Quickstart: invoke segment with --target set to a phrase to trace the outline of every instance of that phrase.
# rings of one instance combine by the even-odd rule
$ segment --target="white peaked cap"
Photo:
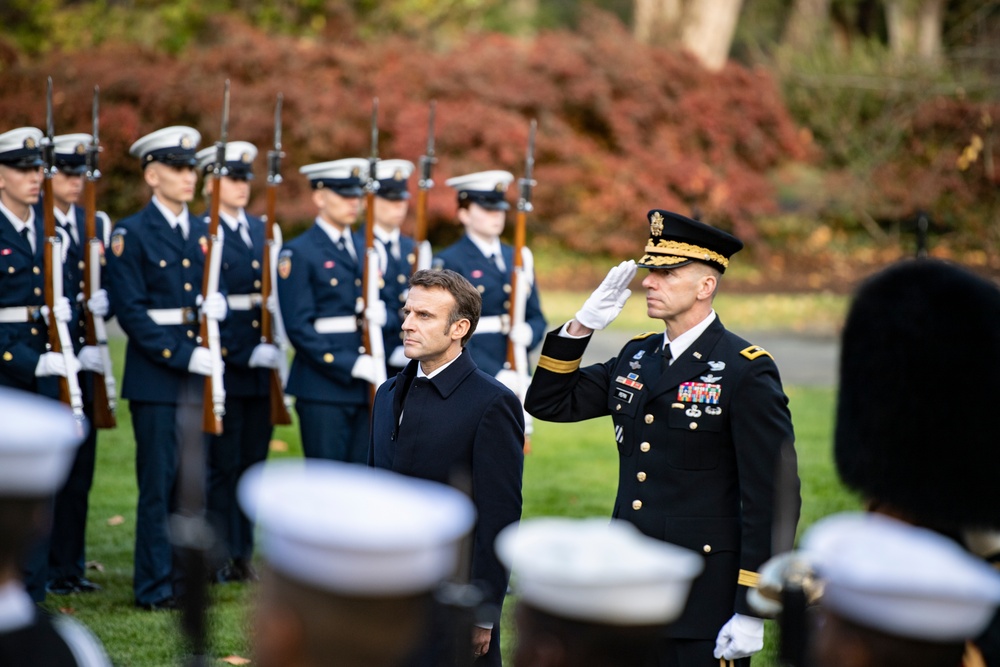
[[[394,179],[398,172],[402,179],[408,179],[415,169],[415,165],[411,161],[400,159],[388,159],[380,160],[376,165],[376,178],[379,180]]]
[[[88,146],[92,143],[93,139],[92,134],[82,133],[69,133],[71,134],[58,135],[53,138],[53,142],[55,149],[55,153],[64,155],[77,154],[84,154]]]
[[[242,163],[248,165],[252,164],[258,154],[258,150],[256,146],[249,142],[243,141],[231,141],[226,143],[224,157],[226,162]],[[214,164],[217,153],[216,147],[214,145],[198,151],[195,156],[198,161],[198,168],[203,170],[210,165]]]
[[[54,494],[63,484],[67,476],[77,448],[83,439],[86,425],[75,418],[69,408],[60,402],[31,393],[0,387],[0,497],[44,497]]]
[[[200,143],[201,135],[196,129],[187,126],[172,126],[157,130],[138,139],[129,149],[130,155],[147,161],[147,157],[162,151],[193,152]],[[152,161],[153,157],[148,157],[148,161]]]
[[[361,158],[347,158],[338,160],[311,164],[302,166],[299,170],[301,174],[305,175],[311,180],[359,178],[367,178],[368,170],[368,160]]]
[[[444,184],[459,191],[474,191],[478,192],[499,191],[505,191],[514,178],[512,173],[501,170],[491,170],[448,178]]]
[[[17,150],[24,148],[35,149],[41,146],[44,136],[43,132],[40,129],[32,127],[22,127],[5,132],[0,135],[0,153]]]
[[[405,596],[428,591],[456,571],[461,538],[471,530],[476,516],[472,502],[462,493],[444,485],[358,465],[319,460],[290,459],[253,466],[242,478],[237,492],[243,509],[260,525],[263,556],[276,571],[305,584],[344,595],[367,597]]]
[[[511,525],[501,531],[496,541],[496,550],[501,560],[512,572],[515,589],[523,601],[540,610],[563,618],[617,626],[658,625],[675,620],[683,611],[693,579],[703,570],[703,558],[697,553],[644,535],[632,524],[617,520],[598,519],[538,518]]]
[[[802,547],[823,582],[822,605],[858,624],[897,636],[939,643],[960,642],[977,636],[988,624],[1000,600],[1000,574],[951,540],[935,532],[880,515],[867,513],[843,513],[824,518],[812,526],[803,538]]]

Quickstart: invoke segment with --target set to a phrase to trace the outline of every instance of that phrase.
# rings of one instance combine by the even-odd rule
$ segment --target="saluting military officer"
[[[314,225],[301,235],[283,245],[277,265],[279,303],[288,338],[296,350],[287,383],[286,393],[295,397],[304,456],[358,463],[366,462],[369,433],[368,386],[376,377],[376,361],[363,351],[358,317],[362,304],[362,269],[365,250],[362,242],[352,234],[352,227],[358,220],[363,182],[367,179],[368,162],[360,157],[305,165],[299,171],[308,177],[313,189],[312,198],[318,212]]]
[[[376,193],[374,212],[374,233],[383,281],[380,295],[387,308],[387,322],[384,328],[384,345],[388,377],[392,377],[406,366],[408,360],[403,352],[402,339],[402,309],[405,303],[408,283],[414,258],[415,244],[413,239],[400,233],[401,227],[406,218],[409,202],[408,180],[415,168],[412,162],[399,159],[379,160],[376,166],[376,176],[379,182],[379,188]]]
[[[54,137],[55,172],[52,176],[53,210],[57,225],[64,230],[69,245],[64,269],[68,288],[78,304],[72,328],[75,349],[82,368],[78,378],[83,397],[84,414],[88,417],[86,438],[77,450],[73,465],[65,484],[57,495],[53,515],[52,542],[49,555],[48,591],[60,595],[98,591],[100,587],[85,576],[85,548],[89,493],[93,480],[96,458],[97,429],[93,425],[93,371],[104,373],[101,351],[95,346],[84,346],[84,308],[90,310],[94,317],[106,317],[109,313],[109,300],[106,290],[101,289],[88,299],[84,298],[84,254],[87,250],[85,228],[85,211],[78,203],[83,191],[87,147],[92,141],[91,134],[75,133]],[[96,211],[96,234],[106,248],[109,239],[111,223],[104,211]],[[44,219],[44,202],[36,203],[36,218]]]
[[[704,553],[706,571],[695,583],[686,612],[669,627],[656,665],[718,666],[720,658],[744,665],[763,645],[763,620],[753,615],[745,596],[758,580],[758,567],[771,556],[775,480],[782,447],[793,442],[792,423],[776,366],[770,354],[725,329],[711,305],[721,277],[743,242],[722,231],[666,210],[648,211],[650,237],[638,265],[650,270],[641,283],[646,292],[647,315],[664,323],[665,331],[640,335],[628,342],[615,359],[580,369],[581,358],[593,332],[604,328],[619,314],[631,292],[627,287],[636,273],[636,262],[626,261],[613,269],[572,320],[547,336],[536,373],[526,397],[526,409],[537,418],[561,423],[612,415],[621,465],[613,517],[631,522],[647,535]],[[792,487],[783,491],[795,498],[794,513],[798,519],[798,477],[790,474]]]
[[[253,550],[253,527],[236,503],[236,486],[240,476],[249,466],[266,459],[273,426],[270,420],[270,390],[268,369],[277,368],[281,352],[276,346],[260,342],[262,261],[265,244],[263,220],[246,214],[253,177],[253,162],[259,151],[254,145],[243,141],[231,141],[226,144],[225,154],[227,173],[218,183],[212,176],[217,154],[215,146],[198,151],[199,167],[205,175],[204,194],[209,201],[218,187],[220,218],[225,225],[221,272],[227,288],[228,316],[221,326],[222,353],[226,363],[225,377],[226,403],[222,435],[213,436],[209,451],[207,508],[215,516],[226,552],[226,559],[216,574],[216,581],[248,581],[256,578],[250,562]]]
[[[136,468],[139,490],[133,584],[136,605],[145,610],[174,609],[177,602],[174,581],[179,578],[173,564],[173,553],[167,531],[168,516],[176,506],[175,491],[180,440],[192,419],[200,425],[204,376],[212,375],[212,354],[198,342],[199,306],[207,318],[225,320],[227,305],[222,293],[211,293],[199,304],[208,233],[204,219],[189,215],[187,203],[193,199],[197,180],[195,151],[201,135],[191,127],[171,126],[142,137],[131,146],[129,153],[141,161],[144,179],[153,192],[151,202],[139,212],[120,221],[113,229],[108,267],[109,291],[116,316],[128,337],[122,395],[129,400],[136,443]]]
[[[33,208],[40,196],[44,162],[41,151],[42,132],[35,128],[19,128],[0,135],[0,351],[0,385],[58,398],[59,394],[58,378],[79,371],[78,367],[67,369],[67,356],[47,350],[49,316],[45,304],[44,248],[45,242],[43,221]],[[48,575],[48,541],[36,547],[24,565],[27,588],[32,600],[41,601],[45,598]],[[55,317],[62,322],[71,322],[73,314],[69,299],[65,296],[54,306]],[[64,272],[64,294],[74,293]],[[69,356],[69,363],[75,364],[75,356]],[[61,234],[65,251],[65,234]]]
[[[541,311],[538,290],[534,280],[526,303],[525,322],[519,327],[510,328],[509,316],[511,293],[511,275],[514,265],[513,248],[499,239],[504,229],[506,212],[511,208],[504,195],[514,176],[507,171],[493,170],[449,178],[445,184],[457,190],[458,204],[457,217],[465,228],[465,236],[435,256],[434,267],[451,269],[467,278],[483,296],[481,323],[467,347],[480,370],[495,376],[503,369],[507,358],[508,337],[529,350],[541,343],[547,323]]]

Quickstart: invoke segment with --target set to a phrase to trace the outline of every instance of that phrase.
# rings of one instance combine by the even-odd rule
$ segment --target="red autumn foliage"
[[[188,124],[203,132],[203,146],[218,139],[223,79],[232,80],[231,138],[252,141],[265,153],[271,143],[274,101],[279,90],[284,96],[285,183],[279,201],[279,215],[288,228],[307,223],[314,214],[306,182],[294,172],[301,164],[367,154],[372,96],[380,97],[380,156],[416,160],[425,148],[428,101],[437,100],[437,184],[430,196],[431,236],[440,243],[454,235],[454,192],[443,185],[447,176],[498,167],[522,176],[529,119],[538,118],[535,212],[529,223],[532,237],[549,237],[574,250],[632,256],[645,227],[645,211],[656,206],[701,216],[752,241],[758,236],[754,219],[776,210],[776,198],[766,173],[784,162],[808,159],[813,148],[788,116],[775,82],[766,72],[731,64],[717,74],[704,71],[691,57],[663,48],[638,45],[617,21],[604,14],[592,14],[576,32],[547,32],[530,41],[502,35],[477,35],[441,53],[404,38],[326,43],[263,34],[232,17],[214,18],[211,43],[191,48],[176,58],[113,43],[86,53],[54,53],[34,62],[13,62],[5,73],[2,106],[5,126],[44,125],[44,81],[49,73],[54,77],[57,133],[88,130],[92,85],[101,85],[102,205],[118,218],[140,207],[148,196],[136,161],[126,150],[141,135],[171,124]],[[262,154],[257,165],[258,175],[265,169]],[[251,208],[262,209],[262,197]]]

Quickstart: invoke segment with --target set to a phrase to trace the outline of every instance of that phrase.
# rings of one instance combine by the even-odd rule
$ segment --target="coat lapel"
[[[714,348],[725,329],[717,316],[707,330],[685,350],[683,354],[672,363],[661,375],[650,395],[651,399],[663,393],[676,388],[679,384],[692,378],[705,373],[708,369],[709,354]]]

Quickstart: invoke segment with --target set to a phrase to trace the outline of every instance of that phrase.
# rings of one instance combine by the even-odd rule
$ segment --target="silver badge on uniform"
[[[708,364],[712,372],[721,371],[726,368],[726,363],[722,361],[709,361]]]
[[[715,383],[722,379],[722,376],[716,376],[712,374],[709,374],[704,376],[700,376],[700,378],[703,382],[710,383]]]

